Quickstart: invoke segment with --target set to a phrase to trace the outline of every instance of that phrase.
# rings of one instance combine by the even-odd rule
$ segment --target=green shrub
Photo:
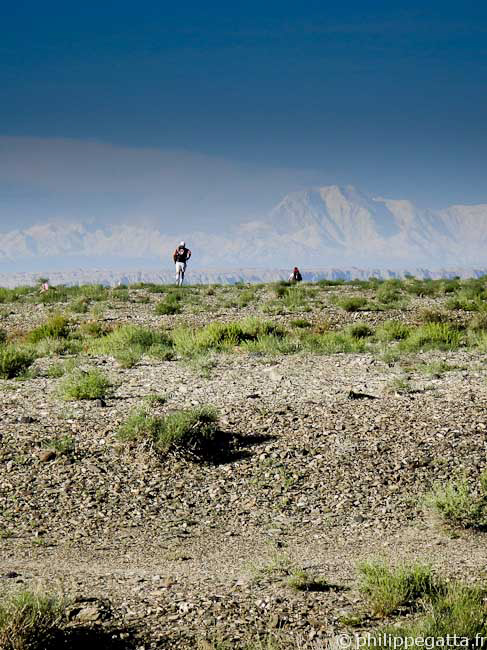
[[[303,348],[303,344],[299,338],[288,336],[281,337],[270,334],[263,334],[254,339],[242,342],[242,348],[248,353],[262,356],[284,354],[290,354],[298,352]]]
[[[162,361],[172,361],[175,357],[175,351],[172,346],[172,342],[167,343],[157,343],[151,346],[147,352],[149,356]]]
[[[452,310],[463,311],[477,311],[482,308],[482,303],[477,299],[470,299],[465,296],[461,291],[460,293],[450,298],[446,303],[447,308]]]
[[[82,298],[72,303],[69,308],[73,313],[81,313],[79,314],[87,313],[90,303],[88,299],[86,298]]]
[[[376,295],[376,299],[381,303],[388,305],[392,305],[396,303],[400,300],[401,296],[401,292],[396,288],[385,283],[378,289]]]
[[[184,449],[199,455],[205,455],[213,451],[218,442],[218,412],[212,407],[202,407],[184,411],[168,414],[163,421],[163,425],[157,434],[156,447],[162,451],[169,451],[174,448]]]
[[[130,296],[129,291],[125,288],[121,287],[117,287],[112,290],[111,297],[115,300],[119,301],[120,302],[129,302],[130,300]]]
[[[309,308],[307,308],[307,297],[308,297],[306,289],[304,287],[297,285],[293,285],[286,289],[284,293],[281,297],[283,303],[289,310],[300,311],[309,311]]]
[[[63,365],[59,363],[58,363],[51,365],[48,369],[46,374],[50,378],[58,378],[62,377],[65,373],[65,369]]]
[[[150,293],[164,293],[168,290],[166,285],[156,284],[150,284],[146,287]]]
[[[317,282],[317,286],[323,287],[327,287],[340,286],[344,284],[346,282],[342,279],[322,279]]]
[[[462,335],[460,331],[452,325],[447,323],[428,323],[417,328],[412,331],[407,339],[401,343],[403,349],[412,351],[422,349],[456,349],[462,344]]]
[[[289,282],[285,281],[279,281],[273,286],[274,292],[277,298],[281,298],[285,296],[287,293],[290,286],[291,286]]]
[[[424,643],[414,644],[415,639],[432,639],[439,643],[443,642],[447,646],[447,639],[455,639],[468,640],[464,647],[475,647],[481,638],[487,637],[487,610],[485,606],[486,592],[485,588],[476,586],[469,586],[458,583],[451,583],[436,597],[427,602],[422,617],[408,624],[400,626],[391,626],[379,631],[378,636],[384,639],[383,634],[391,634],[398,648],[402,638],[403,647],[406,647],[406,639],[414,641],[408,647],[425,647]]]
[[[365,351],[366,345],[366,341],[363,339],[359,339],[352,337],[349,333],[333,332],[325,332],[322,336],[314,337],[308,340],[311,349],[325,354],[348,353],[361,353]]]
[[[91,321],[87,321],[81,324],[79,329],[82,336],[87,336],[95,338],[99,338],[106,335],[111,331],[112,331],[110,327],[104,323],[97,321],[93,320]]]
[[[95,284],[93,285],[82,285],[78,287],[71,287],[70,291],[72,294],[80,296],[92,301],[103,301],[108,299],[109,295],[109,289],[99,284]]]
[[[47,322],[32,330],[27,336],[27,341],[30,343],[37,343],[43,339],[47,338],[56,339],[67,338],[70,333],[70,320],[63,315],[58,313],[51,316],[47,321]]]
[[[487,473],[482,473],[477,491],[470,488],[466,480],[451,481],[445,485],[436,484],[431,492],[426,497],[426,505],[438,514],[444,522],[456,527],[483,530],[487,530]]]
[[[131,414],[119,430],[119,437],[125,441],[131,441],[148,439],[153,443],[156,449],[164,453],[176,450],[190,452],[199,456],[208,456],[218,450],[218,442],[219,432],[217,424],[218,420],[218,412],[212,407],[207,406],[175,412],[162,417],[151,415],[144,410],[139,410]]]
[[[295,328],[311,328],[313,324],[309,321],[305,319],[296,319],[290,321],[290,325]]]
[[[6,330],[0,328],[0,345],[5,344],[7,340],[7,334]]]
[[[374,333],[373,329],[369,325],[365,323],[357,323],[352,325],[348,329],[348,333],[352,338],[357,339],[361,339],[371,337]]]
[[[136,363],[144,354],[155,348],[154,346],[164,345],[166,347],[171,347],[171,341],[163,332],[137,326],[133,325],[124,325],[113,330],[108,334],[101,338],[94,339],[91,343],[89,348],[90,352],[112,355],[115,359],[125,367],[130,367]]]
[[[231,349],[245,342],[256,341],[260,338],[268,336],[281,339],[286,334],[280,326],[268,321],[261,321],[257,319],[248,319],[240,322],[226,323],[214,322],[200,329],[180,328],[173,331],[173,340],[176,350],[184,356],[193,356],[209,350],[222,351]]]
[[[64,380],[60,387],[61,396],[65,401],[80,400],[91,400],[106,397],[112,387],[112,383],[102,372],[97,369],[93,369],[88,371],[76,370]]]
[[[82,345],[81,340],[68,338],[53,338],[49,337],[47,338],[42,338],[35,346],[36,355],[42,357],[47,356],[60,355],[68,353],[73,354],[77,354],[81,351]]]
[[[365,308],[367,304],[366,298],[359,296],[353,296],[349,297],[343,298],[337,300],[336,304],[347,312],[355,312]]]
[[[487,332],[487,312],[483,312],[479,313],[472,317],[468,324],[469,329],[474,332]]]
[[[9,289],[0,287],[0,304],[11,303],[19,301],[23,297],[33,292],[35,290],[31,287],[18,287],[13,289]]]
[[[405,395],[411,393],[415,391],[415,389],[407,378],[394,378],[387,386],[388,392],[392,393],[396,393],[400,395]]]
[[[0,348],[0,377],[4,379],[11,379],[23,373],[34,361],[35,357],[32,351],[13,345],[2,345]]]
[[[155,394],[147,394],[144,399],[146,403],[150,406],[159,406],[164,405],[167,401],[167,397],[163,395]]]
[[[394,569],[381,562],[362,562],[358,567],[360,581],[359,589],[374,614],[378,616],[387,616],[397,611],[400,607],[414,605],[420,598],[433,598],[445,591],[445,584],[434,575],[431,567],[419,564],[404,565]]]
[[[448,323],[450,319],[449,315],[441,311],[434,309],[425,308],[420,311],[418,315],[418,320],[423,323]]]
[[[327,581],[323,578],[317,577],[302,569],[293,571],[287,582],[289,587],[294,590],[303,592],[314,591],[327,591],[330,587]]]
[[[238,304],[240,308],[243,308],[247,306],[256,299],[255,291],[251,289],[246,289],[241,292],[238,299]]]
[[[444,361],[435,361],[423,364],[418,369],[431,377],[438,378],[445,374],[445,373],[456,369],[456,366],[453,366]]]
[[[66,622],[65,610],[61,602],[54,598],[27,590],[10,596],[5,596],[0,603],[0,647],[4,650],[55,650],[60,639],[62,629]]]
[[[65,455],[67,456],[73,453],[75,448],[75,441],[73,437],[68,435],[64,435],[66,436],[57,437],[49,439],[44,446],[49,449],[53,449],[60,455]]]
[[[483,354],[487,353],[487,332],[483,331],[478,332],[473,334],[475,335],[469,337],[470,344],[476,346],[479,350]]]
[[[174,301],[165,300],[160,302],[156,304],[155,309],[155,313],[158,315],[172,315],[181,313],[182,309],[178,303]]]
[[[440,288],[440,284],[439,282],[427,279],[425,280],[418,280],[414,279],[407,282],[405,286],[405,290],[409,293],[422,297],[433,297],[439,294]]]
[[[50,286],[49,290],[45,292],[40,294],[36,293],[31,295],[29,298],[32,302],[40,304],[50,304],[67,303],[73,294],[72,290],[70,291],[67,287],[61,286]]]
[[[409,326],[401,322],[392,320],[385,322],[376,329],[376,336],[379,340],[386,341],[396,341],[405,339],[409,336],[411,329]]]
[[[114,355],[117,361],[122,368],[128,369],[134,367],[140,360],[142,356],[142,352],[138,349],[130,347],[126,349],[121,349]]]

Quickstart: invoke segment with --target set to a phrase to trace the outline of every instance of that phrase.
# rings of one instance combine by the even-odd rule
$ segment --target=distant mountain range
[[[192,269],[251,267],[269,268],[297,266],[310,267],[338,266],[345,267],[356,266],[402,268],[421,266],[432,268],[440,266],[468,267],[487,264],[487,205],[458,205],[439,210],[421,209],[408,200],[396,200],[370,196],[352,187],[327,186],[289,194],[265,217],[217,232],[184,232],[184,214],[180,222],[164,229],[139,225],[115,224],[111,226],[99,226],[95,224],[51,222],[0,234],[0,264],[5,271],[14,261],[16,271],[23,262],[37,260],[48,266],[49,259],[56,258],[86,260],[82,267],[89,267],[92,259],[107,259],[111,268],[123,257],[125,268],[129,259],[143,259],[154,265],[171,266],[171,251],[183,237],[193,251]]]

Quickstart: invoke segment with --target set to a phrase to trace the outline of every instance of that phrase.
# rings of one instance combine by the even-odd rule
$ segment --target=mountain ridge
[[[64,223],[58,220],[37,224],[25,229],[13,230],[0,235],[0,262],[7,263],[14,260],[45,259],[55,256],[86,256],[89,265],[89,258],[104,257],[145,258],[154,262],[162,260],[170,261],[171,251],[183,237],[194,251],[193,265],[201,268],[217,264],[222,267],[311,265],[380,266],[472,266],[487,263],[487,204],[469,205],[456,204],[440,210],[422,209],[407,199],[393,199],[370,195],[350,186],[331,185],[311,188],[287,194],[266,216],[215,232],[195,231],[182,234],[183,228],[173,225],[162,227],[128,224],[97,225],[93,223]]]

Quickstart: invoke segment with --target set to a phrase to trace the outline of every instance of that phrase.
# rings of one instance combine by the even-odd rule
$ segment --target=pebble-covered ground
[[[346,629],[346,619],[365,610],[357,586],[357,562],[379,558],[395,563],[405,560],[429,562],[444,576],[478,581],[484,577],[487,559],[486,534],[445,528],[423,504],[434,483],[464,477],[473,483],[487,466],[487,354],[472,346],[450,351],[419,351],[391,361],[375,353],[322,355],[307,353],[259,357],[238,349],[231,354],[214,354],[203,363],[178,358],[164,362],[145,356],[131,368],[123,368],[111,356],[79,356],[81,368],[98,367],[112,379],[116,391],[105,401],[63,401],[58,391],[63,378],[50,376],[49,367],[66,361],[65,357],[51,356],[38,359],[27,378],[0,380],[0,588],[7,591],[33,586],[79,599],[78,620],[135,629],[139,648],[212,648],[215,637],[229,640],[231,648],[250,635],[270,630],[287,639],[290,649],[303,640],[316,642]],[[345,312],[329,298],[368,293],[352,287],[317,288],[302,307],[278,308],[270,287],[261,287],[245,307],[237,304],[240,289],[223,287],[185,299],[182,313],[158,316],[153,307],[162,298],[143,289],[129,290],[129,300],[90,303],[88,313],[71,313],[67,304],[56,305],[76,323],[95,319],[110,326],[132,322],[152,328],[235,320],[251,315],[289,325],[292,320],[303,319],[335,329],[360,321],[373,327],[389,318],[416,324],[423,308],[443,309],[444,298],[409,297],[400,310]],[[221,429],[234,441],[226,459],[216,464],[198,463],[182,455],[161,456],[147,443],[122,444],[116,433],[128,414],[151,394],[164,395],[166,402],[151,407],[159,415],[208,403],[219,409]],[[44,321],[54,306],[19,303],[3,304],[0,327],[17,338]],[[286,581],[298,568],[327,581],[328,589],[300,592],[292,589]],[[428,363],[441,361],[445,370],[435,373],[423,372]],[[53,450],[52,439],[70,440],[65,452]],[[458,321],[469,319],[469,314],[459,311],[450,314]],[[374,628],[374,620],[365,617],[364,626]]]

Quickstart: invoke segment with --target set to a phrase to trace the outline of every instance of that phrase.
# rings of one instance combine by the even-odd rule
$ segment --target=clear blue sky
[[[274,195],[311,183],[352,183],[363,190],[398,198],[408,197],[425,206],[445,206],[454,202],[487,202],[487,4],[482,2],[353,1],[313,2],[158,2],[138,1],[28,2],[4,3],[0,28],[0,136],[43,138],[48,165],[49,143],[55,138],[70,139],[76,152],[77,141],[103,143],[126,149],[178,150],[218,160],[263,178],[285,168],[284,180],[275,186]],[[3,176],[0,165],[0,216],[5,223],[9,214],[29,214],[31,219],[44,217],[55,209],[57,195],[64,207],[70,198],[62,189],[33,183],[31,175]],[[274,200],[256,183],[256,201],[244,208],[254,215]],[[108,208],[110,198],[99,194],[106,214],[116,213],[116,201]],[[0,149],[6,171],[9,149]],[[184,165],[179,179],[184,187]],[[96,206],[85,210],[96,215]]]

